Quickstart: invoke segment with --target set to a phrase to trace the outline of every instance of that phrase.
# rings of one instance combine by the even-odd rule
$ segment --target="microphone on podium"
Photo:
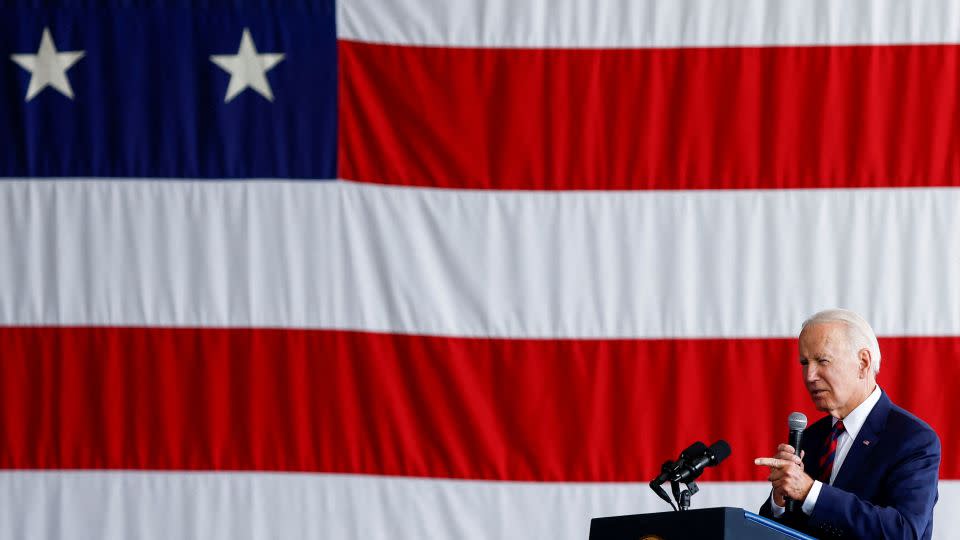
[[[731,453],[731,449],[728,443],[723,440],[719,440],[699,454],[689,459],[680,467],[675,476],[675,480],[681,483],[687,483],[692,482],[698,478],[703,472],[705,468],[715,466],[727,458]]]
[[[660,475],[650,482],[651,489],[675,510],[687,510],[690,506],[690,498],[700,490],[695,481],[703,472],[705,468],[715,466],[727,458],[732,453],[729,445],[726,441],[720,440],[709,447],[698,440],[683,451],[677,461],[667,461],[662,465]],[[678,504],[676,507],[660,485],[668,481],[671,485],[671,489]],[[681,492],[680,483],[687,485],[687,489]]]
[[[789,435],[788,436],[788,444],[794,448],[795,454],[799,456],[801,452],[800,448],[802,439],[802,434],[807,425],[807,417],[802,413],[798,412],[794,412],[789,415],[788,420]],[[796,513],[800,508],[800,503],[787,497],[786,502],[786,511],[789,513]]]
[[[664,483],[673,479],[687,462],[697,456],[702,454],[707,451],[707,447],[702,441],[696,441],[681,452],[677,461],[667,461],[663,463],[660,474],[649,483],[650,487],[658,496],[669,504],[674,510],[678,510],[666,492],[661,486]]]
[[[708,449],[706,445],[701,441],[697,441],[681,452],[677,461],[673,462],[667,462],[662,466],[660,475],[651,481],[651,485],[660,485],[670,480],[676,476],[685,465],[695,458],[704,454]]]

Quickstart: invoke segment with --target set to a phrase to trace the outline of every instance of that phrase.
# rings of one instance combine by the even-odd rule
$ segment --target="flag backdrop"
[[[842,305],[862,312],[881,336],[883,389],[934,427],[944,443],[934,535],[941,539],[960,528],[960,423],[954,415],[960,363],[960,7],[957,1],[828,0],[409,0],[140,2],[136,1],[5,2],[0,23],[0,401],[0,537],[76,539],[247,538],[585,538],[593,516],[666,510],[645,484],[666,460],[695,440],[729,440],[733,456],[707,473],[693,504],[759,507],[769,488],[752,458],[773,452],[792,409],[816,418],[802,385],[794,344],[800,321],[818,309]]]

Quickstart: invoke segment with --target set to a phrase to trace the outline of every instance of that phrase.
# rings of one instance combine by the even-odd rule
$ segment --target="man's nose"
[[[813,364],[809,364],[804,367],[804,377],[807,382],[812,382],[818,380],[818,373],[816,368]]]

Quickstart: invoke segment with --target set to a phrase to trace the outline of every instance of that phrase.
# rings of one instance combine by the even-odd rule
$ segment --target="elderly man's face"
[[[865,373],[857,352],[853,351],[848,341],[843,323],[811,324],[804,329],[799,338],[799,351],[805,384],[816,408],[838,418],[843,418],[865,399],[867,382],[864,377]]]

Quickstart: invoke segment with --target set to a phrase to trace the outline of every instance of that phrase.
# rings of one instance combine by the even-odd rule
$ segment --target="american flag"
[[[840,306],[862,312],[879,333],[883,359],[879,383],[892,399],[933,425],[944,445],[934,536],[947,539],[960,525],[960,424],[953,415],[960,354],[960,2],[876,0],[397,0],[13,1],[0,8],[0,523],[0,538],[141,539],[344,538],[586,538],[591,517],[668,510],[645,483],[692,441],[728,440],[734,454],[704,477],[693,507],[733,506],[757,511],[770,489],[752,458],[772,453],[794,409],[817,419],[802,384],[794,341],[804,317],[822,308]]]

